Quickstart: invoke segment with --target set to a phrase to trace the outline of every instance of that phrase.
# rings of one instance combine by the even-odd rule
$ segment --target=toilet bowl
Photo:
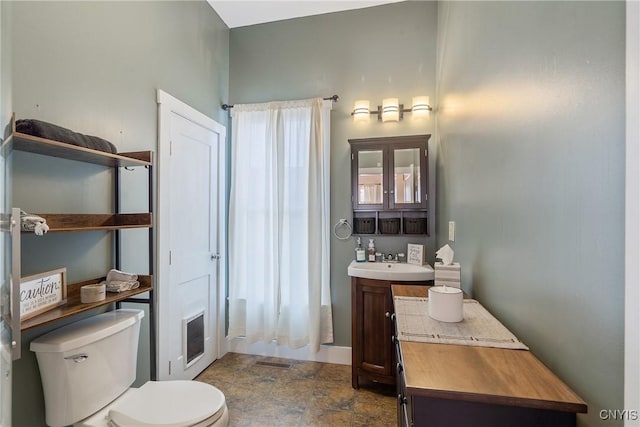
[[[138,338],[142,311],[121,309],[99,315],[67,325],[37,338],[31,342],[30,349],[35,352],[41,375],[45,401],[45,416],[47,425],[54,427],[72,426],[93,427],[103,426],[116,427],[184,427],[227,426],[229,416],[224,394],[214,386],[196,381],[150,381],[137,388],[129,388],[135,379]]]

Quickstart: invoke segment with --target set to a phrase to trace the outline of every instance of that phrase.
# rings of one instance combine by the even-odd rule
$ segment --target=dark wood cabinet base
[[[510,427],[514,426],[523,427],[574,427],[576,423],[576,413],[501,405],[421,397],[412,397],[413,426],[446,427],[471,426],[476,427]]]

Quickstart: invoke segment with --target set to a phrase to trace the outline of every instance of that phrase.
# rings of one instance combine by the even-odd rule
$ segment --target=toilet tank
[[[62,327],[37,338],[30,343],[30,350],[36,353],[44,393],[46,424],[52,427],[67,426],[85,418],[107,405],[130,387],[136,376],[136,365],[140,320],[144,314],[141,310],[120,309],[95,316]]]

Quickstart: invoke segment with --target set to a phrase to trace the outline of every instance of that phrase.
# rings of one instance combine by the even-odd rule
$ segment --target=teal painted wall
[[[369,124],[354,123],[350,114],[357,99],[369,99],[373,109],[387,97],[398,97],[404,104],[410,104],[412,96],[427,95],[433,99],[435,92],[435,62],[437,11],[437,2],[404,2],[395,4],[283,21],[232,29],[230,37],[230,103],[247,103],[309,98],[337,94],[341,97],[333,106],[331,116],[331,150],[330,219],[332,227],[341,217],[351,219],[350,147],[347,139],[369,137],[434,133],[433,115],[425,121],[412,121],[409,113],[404,121],[397,123],[377,123],[374,118]],[[350,278],[347,274],[347,266],[354,257],[355,240],[343,241],[331,236],[331,279],[334,326],[334,344],[342,346],[351,346]],[[421,243],[426,244],[429,262],[433,262],[435,237],[433,231],[430,237],[376,237],[376,248],[385,252],[406,252],[406,243]],[[430,157],[430,194],[435,192],[435,156]],[[430,210],[435,211],[435,197],[431,197]],[[435,219],[431,214],[430,225],[434,231]]]
[[[14,2],[12,11],[13,39],[13,107],[18,118],[35,118],[47,121],[84,133],[100,136],[113,142],[121,152],[145,150],[156,151],[157,131],[156,89],[162,89],[226,126],[227,116],[219,105],[228,98],[229,30],[205,1],[108,2]],[[14,155],[14,205],[33,212],[65,213],[70,212],[103,213],[111,211],[113,200],[110,194],[112,175],[102,167],[19,152]],[[44,237],[26,236],[24,242],[23,274],[28,274],[62,266],[67,267],[69,283],[102,276],[111,266],[111,237],[100,232],[49,235]],[[63,321],[25,333],[22,359],[14,364],[13,426],[44,426],[44,407],[37,364],[27,345],[31,339],[63,324]],[[121,206],[125,212],[147,211],[146,170],[141,169],[134,172],[123,171]],[[148,270],[147,230],[123,232],[123,270],[144,273]],[[149,379],[148,311],[142,326],[137,385]]]
[[[11,128],[7,129],[11,118],[12,109],[11,66],[11,55],[12,49],[11,40],[11,21],[9,18],[11,11],[11,3],[3,1],[0,5],[0,23],[1,27],[0,36],[0,114],[1,120],[0,122],[2,131],[0,134],[0,138],[4,139]]]
[[[438,242],[445,243],[448,220],[457,222],[456,240],[452,245],[462,266],[463,285],[531,348],[533,352],[589,404],[589,414],[580,416],[580,425],[601,425],[600,409],[623,409],[624,253],[624,181],[625,23],[624,2],[441,2],[438,25],[438,136]]]

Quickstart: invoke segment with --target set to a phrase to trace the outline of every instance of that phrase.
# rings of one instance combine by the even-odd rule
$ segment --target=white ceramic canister
[[[92,303],[101,301],[105,300],[106,296],[106,286],[103,282],[98,284],[93,284],[82,286],[80,290],[81,292],[81,303]]]
[[[429,316],[436,320],[444,322],[459,322],[463,320],[463,293],[461,289],[447,286],[434,286],[429,289],[428,296],[428,304]]]

